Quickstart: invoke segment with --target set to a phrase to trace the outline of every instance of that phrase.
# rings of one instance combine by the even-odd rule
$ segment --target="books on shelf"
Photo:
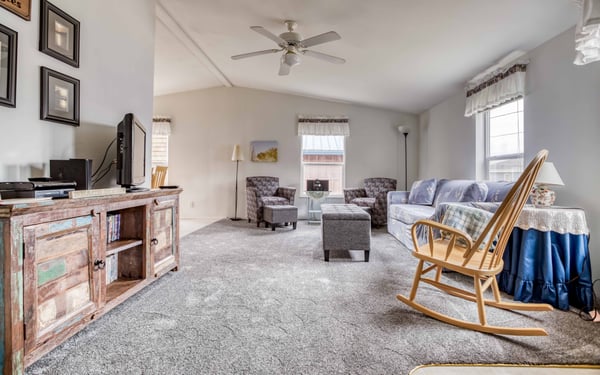
[[[120,230],[121,218],[121,214],[117,213],[113,214],[107,214],[107,243],[111,243],[120,239]]]
[[[109,284],[117,280],[118,278],[118,256],[117,254],[113,254],[111,255],[106,257],[105,272],[106,270],[106,283]]]

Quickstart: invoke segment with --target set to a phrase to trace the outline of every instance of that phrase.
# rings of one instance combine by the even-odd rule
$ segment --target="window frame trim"
[[[308,135],[300,135],[300,143],[301,141],[300,150],[300,197],[308,198],[305,188],[306,187],[304,175],[304,165],[342,165],[342,192],[338,194],[333,193],[328,195],[328,197],[339,198],[344,196],[343,189],[345,188],[346,168],[346,136],[338,135],[344,139],[342,139],[343,145],[343,163],[335,162],[326,163],[320,162],[303,162],[304,137]],[[314,136],[324,136],[322,135],[311,135]]]
[[[488,109],[483,113],[484,131],[485,144],[484,147],[484,159],[485,157],[484,169],[486,180],[490,180],[490,162],[497,160],[516,159],[520,159],[524,162],[524,157],[525,151],[523,146],[523,152],[521,153],[501,154],[503,155],[490,156],[490,133],[491,135],[490,127],[491,123],[490,118],[490,113],[492,109]],[[504,105],[508,104],[514,101],[523,100],[522,107],[522,111],[524,115],[525,111],[525,105],[524,98],[518,98],[508,102],[501,104]],[[523,130],[522,135],[524,140],[525,125],[523,122],[522,126]],[[517,113],[519,112],[517,109]]]

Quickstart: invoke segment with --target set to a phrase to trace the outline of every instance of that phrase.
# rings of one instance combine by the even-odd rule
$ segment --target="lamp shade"
[[[557,185],[564,186],[564,183],[561,178],[552,162],[545,162],[540,169],[540,170],[536,179],[536,184],[541,185]]]
[[[398,126],[398,128],[397,128],[400,133],[404,134],[408,134],[409,132],[409,128],[406,126]]]
[[[234,145],[233,151],[231,159],[233,161],[243,161],[244,159],[243,153],[242,152],[241,147],[239,144],[235,144],[237,145]]]

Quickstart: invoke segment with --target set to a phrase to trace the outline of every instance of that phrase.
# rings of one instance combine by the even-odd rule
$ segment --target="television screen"
[[[139,120],[132,113],[127,113],[119,124],[117,130],[117,183],[123,187],[130,188],[134,186],[143,184],[145,182],[146,172],[146,130]]]

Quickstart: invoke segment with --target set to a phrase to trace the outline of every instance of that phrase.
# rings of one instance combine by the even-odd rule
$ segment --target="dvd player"
[[[70,191],[74,191],[74,188],[59,188],[57,189],[29,190],[11,191],[2,191],[0,196],[4,199],[25,198],[68,198]]]
[[[0,182],[0,190],[15,191],[25,191],[44,190],[48,190],[52,189],[56,190],[67,189],[75,189],[76,185],[76,181],[64,181],[53,180],[49,181],[30,181],[8,182]]]

